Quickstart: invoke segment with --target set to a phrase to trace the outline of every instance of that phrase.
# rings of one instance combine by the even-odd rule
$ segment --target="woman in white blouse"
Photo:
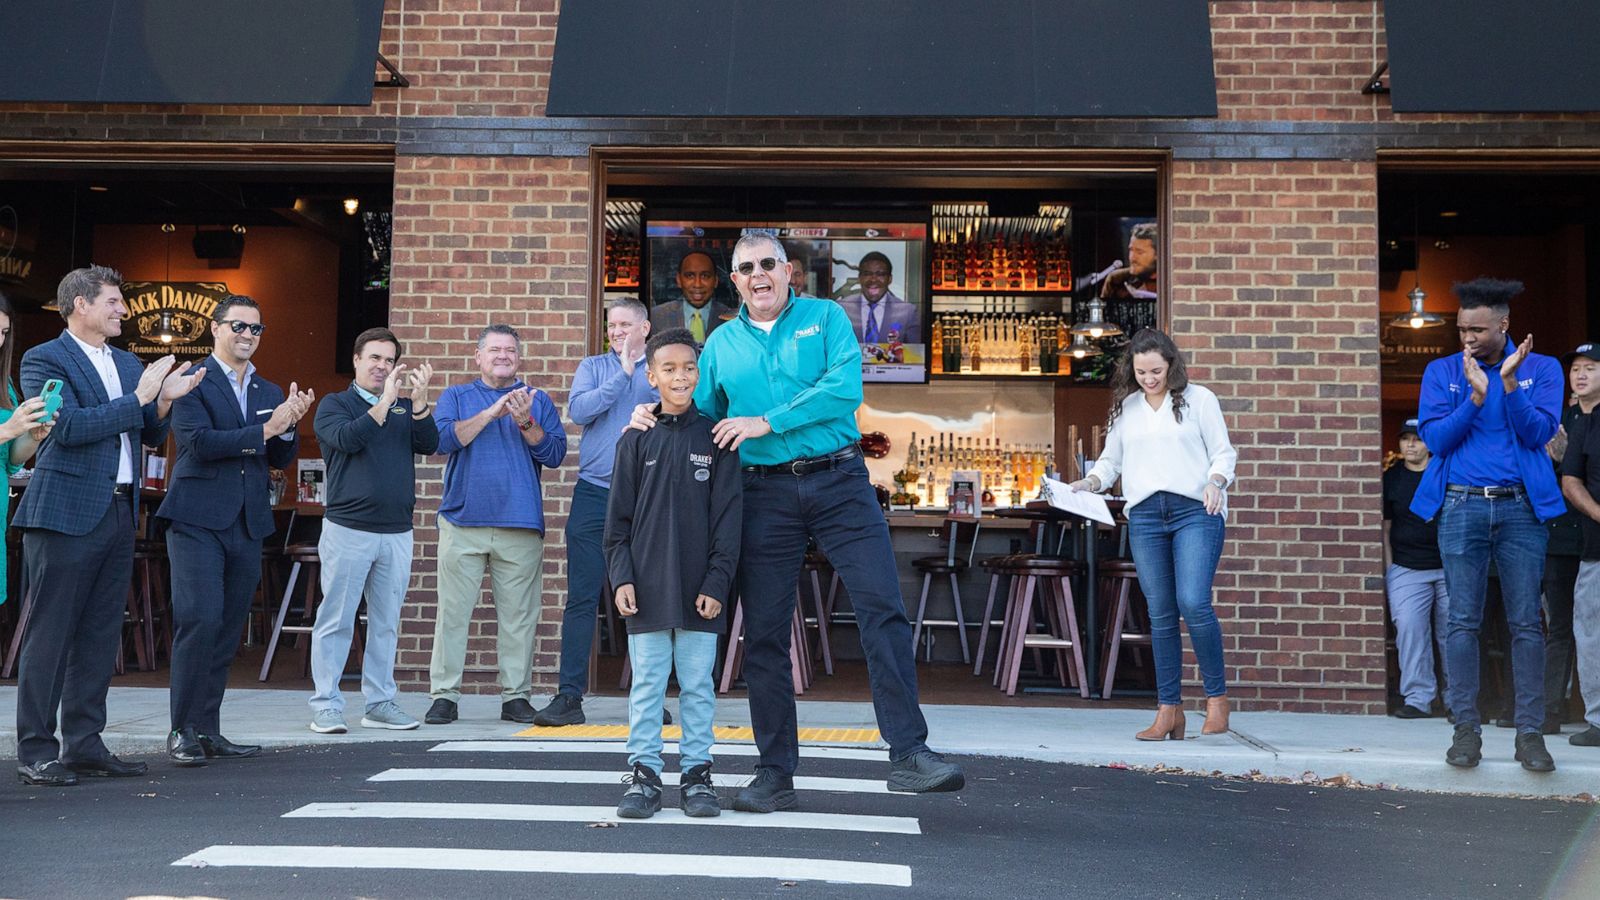
[[[1233,481],[1237,454],[1230,441],[1217,397],[1208,389],[1189,383],[1183,358],[1169,335],[1153,329],[1142,329],[1133,338],[1112,377],[1113,397],[1104,451],[1086,478],[1069,485],[1075,490],[1105,491],[1121,476],[1129,525],[1129,539],[1140,585],[1149,605],[1159,710],[1153,726],[1135,735],[1139,740],[1183,739],[1185,724],[1181,694],[1181,644],[1179,614],[1187,624],[1207,698],[1204,734],[1226,733],[1229,714],[1221,635],[1211,602],[1212,585],[1225,538],[1226,492]]]

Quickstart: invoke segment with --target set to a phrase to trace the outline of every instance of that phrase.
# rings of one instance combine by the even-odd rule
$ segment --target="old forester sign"
[[[188,282],[126,282],[121,286],[129,317],[124,333],[129,339],[128,350],[144,358],[153,359],[170,353],[187,360],[199,360],[213,352],[213,342],[209,326],[218,303],[229,293],[226,283]]]

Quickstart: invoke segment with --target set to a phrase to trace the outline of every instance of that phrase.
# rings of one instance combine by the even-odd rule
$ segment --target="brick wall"
[[[400,157],[396,167],[390,318],[411,362],[432,362],[440,384],[464,383],[479,375],[471,358],[479,330],[491,321],[513,325],[521,333],[524,380],[544,392],[564,411],[571,378],[585,350],[588,313],[588,164],[579,159],[460,157]],[[419,472],[419,523],[412,589],[417,600],[406,607],[397,666],[401,683],[425,689],[432,640],[436,561],[435,509],[442,490],[442,466],[428,465]],[[564,525],[579,443],[573,435],[567,465],[544,475],[547,540],[545,552],[544,614],[536,650],[536,680],[552,682],[559,645],[559,618],[565,600]],[[486,602],[477,609],[468,646],[468,682],[494,685],[493,610]]]
[[[1204,162],[1177,162],[1172,173],[1172,329],[1190,358],[1193,378],[1218,393],[1240,455],[1239,478],[1217,596],[1235,697],[1242,705],[1313,711],[1381,712],[1384,696],[1383,615],[1378,479],[1380,457],[1376,253],[1376,166],[1369,162]]]

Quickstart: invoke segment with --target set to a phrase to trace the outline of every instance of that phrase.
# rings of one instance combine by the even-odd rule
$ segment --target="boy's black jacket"
[[[604,545],[612,587],[634,584],[638,613],[627,620],[630,634],[678,628],[713,633],[724,632],[732,594],[742,527],[742,483],[737,452],[718,449],[712,438],[712,423],[691,406],[683,415],[665,415],[656,406],[657,426],[647,431],[628,430],[618,442],[610,491]],[[693,607],[700,593],[723,602],[723,614],[707,621]]]

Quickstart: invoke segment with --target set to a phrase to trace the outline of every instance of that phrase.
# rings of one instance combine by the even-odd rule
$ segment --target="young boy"
[[[742,526],[741,477],[737,452],[716,447],[710,421],[700,415],[691,400],[699,379],[697,344],[690,330],[678,328],[652,336],[645,347],[648,380],[660,393],[657,428],[625,431],[617,446],[604,542],[608,571],[618,611],[627,620],[633,679],[629,700],[629,787],[617,809],[622,818],[648,818],[661,809],[662,708],[669,676],[675,671],[680,688],[680,784],[685,816],[717,817],[721,810],[711,781],[714,699],[713,673],[719,635],[726,628],[722,610],[732,591]]]

